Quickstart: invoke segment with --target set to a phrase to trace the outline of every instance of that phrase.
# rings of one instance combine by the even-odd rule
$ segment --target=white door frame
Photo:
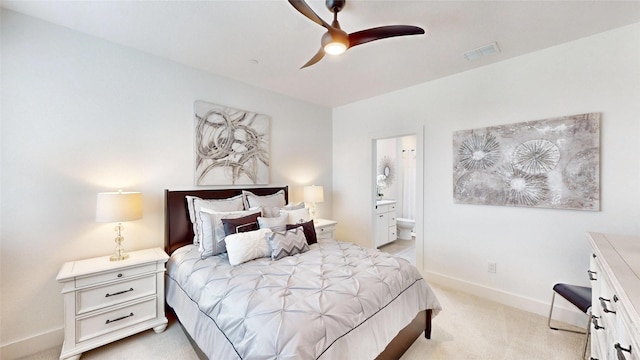
[[[411,129],[399,129],[396,131],[377,134],[371,136],[371,171],[370,171],[372,182],[371,186],[372,190],[371,197],[371,215],[370,219],[372,231],[371,247],[375,247],[376,225],[376,217],[377,183],[376,179],[377,175],[377,140],[414,135],[416,136],[416,194],[417,198],[416,205],[416,243],[416,266],[421,272],[424,268],[424,241],[425,237],[424,226],[425,221],[424,216],[424,152],[425,126],[421,123],[417,128]]]

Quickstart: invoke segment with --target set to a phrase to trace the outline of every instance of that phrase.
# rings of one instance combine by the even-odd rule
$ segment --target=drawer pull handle
[[[120,273],[116,276],[119,278],[120,278],[124,275],[121,273]]]
[[[129,288],[131,289],[121,291],[114,293],[110,294],[108,293],[104,296],[107,297],[114,296],[122,294],[133,291],[135,290],[133,288]]]
[[[117,318],[113,320],[106,320],[105,324],[109,324],[115,322],[128,318],[133,316],[135,315],[131,312],[129,315],[127,315]]]
[[[606,299],[602,297],[599,297],[600,302],[604,312],[607,313],[617,314],[616,313],[616,311],[610,310],[607,307],[606,301],[610,303],[611,300],[610,299]]]
[[[600,330],[600,329],[604,330],[605,328],[599,325],[598,322],[598,317],[594,315],[592,315],[592,321],[595,330]]]
[[[598,273],[594,271],[589,271],[591,270],[587,271],[588,272],[589,280],[593,281],[597,280],[597,278],[593,276]]]
[[[620,344],[621,343],[616,343],[614,347],[615,347],[617,354],[618,359],[621,360],[625,360],[626,358],[626,357],[623,352],[623,351],[626,352],[631,353],[631,346],[630,344],[628,349],[623,348]]]

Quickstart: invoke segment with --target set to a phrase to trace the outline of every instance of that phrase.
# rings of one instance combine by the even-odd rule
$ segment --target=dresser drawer
[[[132,300],[156,294],[156,277],[154,273],[147,276],[122,281],[104,286],[85,289],[77,292],[76,307],[77,305],[76,313],[78,315],[98,309],[126,302]]]
[[[84,277],[79,277],[75,279],[75,283],[76,287],[88,286],[105,282],[124,278],[137,275],[154,272],[156,269],[156,264],[147,264],[143,266],[141,266],[121,269],[103,273],[93,275]]]
[[[376,213],[379,214],[389,212],[389,205],[376,205]]]
[[[152,319],[157,316],[156,297],[151,299],[124,307],[116,309],[96,315],[77,319],[76,322],[76,342],[78,343],[134,325],[144,321]]]

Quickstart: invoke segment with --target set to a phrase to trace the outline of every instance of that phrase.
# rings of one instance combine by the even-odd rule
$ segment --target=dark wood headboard
[[[196,196],[205,199],[221,199],[228,198],[239,195],[245,190],[261,196],[273,194],[283,189],[285,193],[285,200],[288,204],[288,186],[282,187],[248,188],[213,189],[201,190],[165,190],[165,251],[170,254],[177,249],[185,245],[192,244],[194,235],[188,212],[185,196]]]

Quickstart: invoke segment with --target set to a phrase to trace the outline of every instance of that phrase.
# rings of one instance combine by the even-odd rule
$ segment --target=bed
[[[237,197],[248,191],[258,197],[284,192],[285,202],[288,203],[288,186],[262,188],[173,191],[165,190],[165,249],[170,256],[166,273],[166,302],[201,352],[211,359],[398,359],[422,333],[428,339],[431,334],[431,319],[442,309],[432,290],[415,268],[405,260],[371,249],[365,249],[351,243],[325,239],[309,245],[307,251],[275,260],[265,257],[231,265],[231,252],[202,258],[202,251],[194,243],[194,229],[185,200],[188,195],[204,199],[227,199]]]

